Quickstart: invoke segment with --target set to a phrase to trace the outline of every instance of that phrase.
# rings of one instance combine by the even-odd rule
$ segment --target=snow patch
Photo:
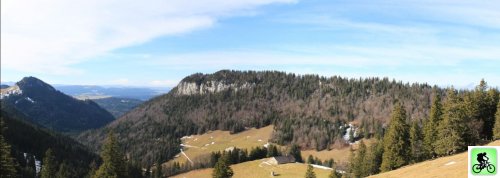
[[[311,166],[315,167],[316,168],[328,170],[334,170],[332,168],[320,165],[311,164]]]
[[[262,140],[260,139],[257,141],[262,142]]]
[[[269,142],[263,145],[265,148],[269,148],[267,147],[271,144]]]
[[[452,161],[445,164],[445,166],[447,166],[452,165],[456,163],[455,161]]]
[[[32,103],[35,103],[35,101],[29,97],[24,98]]]

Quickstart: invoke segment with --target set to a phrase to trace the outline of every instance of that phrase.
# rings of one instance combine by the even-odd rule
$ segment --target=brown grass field
[[[320,151],[312,150],[308,150],[302,151],[302,156],[306,161],[308,157],[310,154],[314,157],[318,157],[319,158],[323,161],[333,158],[336,163],[347,163],[350,155],[350,147],[347,147],[340,149],[324,150]],[[375,139],[363,139],[368,148],[374,140]],[[358,148],[358,144],[354,143],[356,144],[352,144],[352,148],[353,150],[357,150]]]
[[[293,163],[278,165],[271,165],[264,163],[268,158],[258,160],[236,164],[231,166],[234,172],[234,178],[262,178],[271,177],[271,170],[280,175],[274,177],[293,178],[300,178],[304,177],[307,168],[307,164],[297,163]],[[210,178],[213,169],[204,169],[196,170],[174,176],[176,178]],[[322,169],[314,168],[315,173],[318,178],[326,178],[330,174],[331,170]]]
[[[439,158],[434,160],[426,161],[412,165],[406,166],[402,168],[392,171],[372,176],[370,178],[402,178],[406,177],[415,178],[465,178],[467,177],[467,160],[467,152],[462,153],[446,157]],[[500,139],[489,144],[489,146],[500,146]]]
[[[193,135],[189,137],[182,139],[182,144],[187,145],[183,149],[186,155],[192,160],[203,155],[207,155],[211,153],[211,152],[222,151],[229,147],[235,147],[249,150],[253,147],[262,146],[267,143],[270,138],[273,131],[273,126],[272,125],[258,129],[253,128],[246,131],[235,134],[230,134],[229,131],[222,131],[218,130],[209,132],[201,135]],[[171,163],[175,161],[181,163],[186,163],[187,158],[181,154],[180,154],[166,164]]]

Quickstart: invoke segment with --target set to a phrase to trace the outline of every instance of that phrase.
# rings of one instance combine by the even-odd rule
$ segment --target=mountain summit
[[[110,113],[100,107],[94,102],[89,100],[81,101],[56,90],[55,88],[39,79],[34,77],[25,77],[14,85],[10,87],[1,90],[1,97],[2,104],[6,104],[11,105],[28,116],[31,122],[57,131],[66,132],[78,132],[89,129],[100,127],[110,122],[114,119]]]

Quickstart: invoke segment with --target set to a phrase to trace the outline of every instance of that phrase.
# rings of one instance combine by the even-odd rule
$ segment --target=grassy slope
[[[467,177],[467,152],[462,153],[446,157],[439,158],[434,160],[427,161],[408,166],[392,171],[376,175],[370,177],[377,178],[377,177],[384,178],[391,178],[410,177],[415,178],[417,177],[450,178]],[[491,146],[500,146],[500,140],[498,140],[487,145]]]
[[[273,126],[272,125],[258,129],[253,128],[249,130],[235,134],[230,134],[229,131],[219,131],[221,130],[214,131],[200,135],[193,135],[187,138],[182,139],[182,143],[189,146],[183,148],[184,152],[190,159],[194,161],[197,157],[208,154],[212,152],[218,151],[222,151],[229,147],[233,146],[244,149],[245,148],[249,150],[253,147],[262,146],[267,143],[273,131]],[[174,159],[169,161],[169,163],[176,161],[184,164],[187,160],[183,155],[178,155]],[[214,144],[210,143],[214,142]]]
[[[308,157],[310,154],[314,157],[318,157],[319,158],[323,161],[333,158],[336,163],[343,163],[347,164],[350,154],[350,147],[346,147],[341,149],[323,150],[321,151],[312,150],[308,150],[302,151],[302,156],[306,161]],[[368,148],[374,140],[375,139],[364,139],[364,143],[366,144]],[[357,143],[353,144],[352,145],[353,150],[357,150],[358,148],[358,144]]]
[[[258,160],[236,164],[231,166],[234,172],[234,178],[260,178],[271,177],[271,170],[280,175],[278,177],[295,178],[300,178],[304,177],[307,168],[307,164],[298,163],[294,163],[279,165],[269,165],[262,162],[269,160],[266,158],[264,159]],[[175,176],[173,177],[182,178],[211,178],[212,168],[206,169],[197,170]],[[330,170],[314,168],[314,171],[319,178],[324,177],[328,177]]]

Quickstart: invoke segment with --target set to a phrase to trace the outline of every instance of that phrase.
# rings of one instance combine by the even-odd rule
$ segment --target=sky
[[[186,76],[195,73],[212,73],[223,69],[242,70],[277,70],[300,74],[318,74],[324,76],[336,75],[349,78],[370,77],[387,77],[411,83],[416,82],[442,86],[454,86],[460,88],[469,88],[484,79],[493,87],[500,87],[500,0],[477,0],[473,1],[451,0],[245,0],[140,0],[45,0],[1,0],[1,82],[17,81],[26,76],[34,76],[53,84],[113,85],[163,87],[173,87]]]

